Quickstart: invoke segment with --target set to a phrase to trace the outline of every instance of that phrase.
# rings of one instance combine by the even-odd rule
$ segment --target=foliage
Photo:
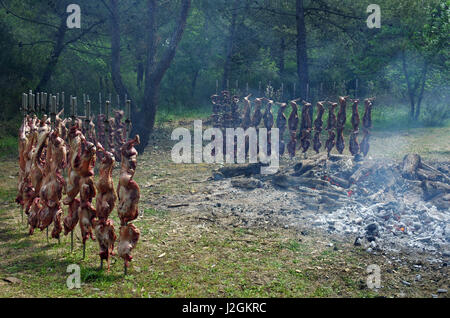
[[[427,122],[436,112],[428,107],[438,107],[431,99],[433,90],[444,90],[449,80],[449,68],[450,0],[396,0],[380,0],[382,19],[382,29],[368,29],[366,25],[366,3],[347,0],[322,0],[318,1],[304,1],[311,101],[325,98],[334,99],[338,94],[364,97],[375,94],[378,100],[389,97],[394,103],[407,104],[413,97],[416,108],[423,96],[423,111],[415,109],[416,117]],[[297,39],[295,1],[241,1],[234,12],[232,0],[192,1],[186,28],[173,61],[161,84],[159,103],[160,118],[167,117],[169,113],[204,113],[209,104],[209,96],[216,91],[216,80],[221,87],[233,13],[236,13],[236,35],[232,43],[229,85],[234,89],[238,80],[240,94],[245,93],[247,82],[251,93],[258,95],[260,82],[263,90],[269,82],[276,92],[283,85],[283,99],[294,97],[294,85],[297,81],[296,43]],[[0,121],[17,120],[21,93],[38,86],[53,53],[56,39],[56,29],[45,24],[58,26],[66,4],[70,2],[2,0],[0,7],[0,67],[0,95],[3,101]],[[64,48],[44,90],[52,93],[64,91],[66,96],[87,94],[91,97],[93,112],[98,111],[98,93],[116,95],[111,78],[111,25],[107,6],[109,1],[80,1],[82,12],[82,30],[66,30],[65,42],[76,39]],[[119,2],[121,38],[121,70],[123,81],[138,106],[144,101],[144,88],[138,79],[144,79],[146,48],[146,2],[124,0]],[[160,58],[172,31],[180,1],[166,1],[159,4],[157,16],[158,35],[156,59]],[[83,32],[96,21],[104,21],[84,35]],[[412,88],[407,88],[407,74]],[[402,56],[407,64],[403,68]]]

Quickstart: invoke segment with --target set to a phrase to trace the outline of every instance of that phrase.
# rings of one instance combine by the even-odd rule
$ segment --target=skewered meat
[[[58,135],[59,134],[58,130],[54,130],[50,135],[43,172],[43,176],[42,186],[40,190],[40,199],[43,207],[39,214],[39,226],[41,230],[49,226],[49,222],[53,222],[54,225],[52,233],[52,238],[58,238],[62,230],[60,219],[61,219],[62,211],[60,207],[60,201],[62,197],[62,191],[65,183],[63,178],[61,172],[65,165],[66,153],[64,142]]]
[[[335,110],[338,105],[337,103],[328,102],[329,106],[330,105],[328,113],[327,127],[325,128],[328,130],[335,129],[337,126],[337,118],[335,112]]]
[[[322,131],[323,122],[324,106],[324,102],[320,101],[316,103],[317,113],[317,114],[314,124],[315,131]]]
[[[373,103],[372,105],[373,98],[369,98],[364,100],[365,106],[365,110],[362,123],[363,127],[363,139],[360,145],[361,152],[366,156],[367,156],[370,147],[369,143],[370,137],[370,132],[369,130],[372,126],[372,120],[371,116],[372,108]]]
[[[339,154],[343,154],[342,153],[345,148],[345,144],[343,132],[344,132],[344,128],[339,127],[337,128],[337,132],[336,149],[338,150]]]
[[[310,146],[311,134],[312,123],[310,115],[311,113],[311,104],[305,101],[303,101],[302,113],[302,117],[300,137],[300,142],[302,149],[302,153],[306,153]]]
[[[77,224],[79,219],[78,212],[80,205],[80,200],[76,198],[69,203],[68,215],[64,218],[63,222],[64,228],[64,235],[66,235],[74,230],[74,229]]]
[[[365,106],[365,111],[363,117],[363,127],[366,129],[370,129],[372,126],[372,120],[371,116],[372,108],[373,102],[372,104],[373,98],[369,99],[369,98],[364,100]]]
[[[318,154],[322,145],[320,138],[320,134],[322,130],[323,121],[322,118],[324,113],[324,109],[323,102],[318,101],[316,105],[317,109],[317,114],[316,118],[314,122],[314,131],[313,144],[313,148],[316,152]]]
[[[118,246],[118,255],[125,260],[125,266],[128,267],[129,263],[132,259],[131,252],[136,246],[140,236],[140,231],[131,223],[126,225],[122,225],[120,229],[120,234]]]
[[[25,178],[22,184],[22,197],[24,209],[26,214],[28,214],[28,210],[29,211],[34,199],[37,195],[29,177],[25,177]]]
[[[238,96],[233,96],[232,100],[231,101],[231,105],[230,114],[232,122],[232,127],[234,128],[239,127],[240,123],[239,106],[238,108],[239,98]]]
[[[336,137],[336,133],[332,130],[336,129],[337,121],[335,110],[338,104],[336,103],[328,102],[329,106],[330,105],[328,113],[327,128],[326,128],[328,132],[328,138],[326,141],[326,147],[329,157],[329,155],[331,151],[334,147],[336,143],[335,139]]]
[[[274,122],[274,118],[272,113],[272,109],[273,101],[266,98],[263,99],[268,102],[267,103],[265,111],[263,115],[263,119],[264,125],[267,130],[267,154],[270,155],[271,153],[271,130],[273,126]]]
[[[96,195],[93,177],[94,173],[93,170],[96,159],[96,147],[91,143],[84,140],[82,144],[83,152],[82,150],[81,161],[78,171],[77,171],[80,176],[80,199],[79,216],[79,220],[83,243],[85,243],[88,237],[94,240],[92,231],[94,219],[96,215],[96,211],[92,204],[92,200]]]
[[[107,268],[109,272],[110,266],[110,256],[113,255],[114,246],[117,236],[116,237],[113,221],[109,219],[103,220],[98,221],[95,227],[95,235],[99,244],[100,250],[99,255],[102,260],[105,259],[107,260]],[[131,248],[130,251],[131,253]]]
[[[342,153],[345,148],[345,142],[343,134],[345,126],[346,120],[346,100],[348,96],[344,97],[339,97],[339,101],[340,107],[337,118],[337,133],[336,148],[341,155]]]
[[[19,168],[18,189],[18,193],[15,201],[23,207],[25,206],[24,198],[25,180],[27,176],[26,169],[28,159],[29,161],[28,152],[32,150],[29,147],[29,143],[32,142],[32,138],[30,135],[31,128],[29,124],[29,116],[27,115],[23,120],[21,126],[19,130],[19,140],[18,144],[19,158]]]
[[[285,151],[284,134],[286,129],[287,119],[284,113],[285,109],[286,109],[287,105],[286,103],[279,103],[280,106],[278,111],[276,123],[277,127],[279,130],[280,141],[279,142],[279,155],[283,155]]]
[[[250,94],[244,98],[244,102],[245,106],[244,107],[243,116],[242,120],[241,125],[244,130],[248,129],[251,125],[251,103],[249,99],[251,96],[251,94]]]
[[[139,135],[136,135],[135,138],[127,142],[122,148],[122,158],[121,169],[117,193],[119,201],[118,210],[119,217],[121,221],[121,225],[124,225],[138,217],[138,204],[140,197],[140,190],[138,184],[132,179],[134,175],[137,165],[137,152],[134,146],[140,143]]]
[[[352,132],[350,136],[349,144],[349,148],[352,155],[355,156],[359,153],[360,149],[360,147],[357,139],[359,131],[355,130],[357,131]]]
[[[29,235],[33,235],[34,231],[34,229],[38,227],[39,225],[39,211],[43,208],[40,204],[40,198],[37,197],[33,199],[28,217],[29,231]]]
[[[326,141],[326,147],[328,155],[329,156],[332,149],[334,148],[335,144],[335,139],[336,135],[334,131],[335,130],[328,130],[328,139]]]
[[[92,198],[96,196],[94,184],[92,177],[88,177],[81,180],[80,195],[80,206],[78,210],[78,215],[83,244],[84,244],[89,237],[94,240],[92,229],[93,229],[94,221],[96,214],[95,209],[92,204]]]
[[[359,101],[360,100],[356,99],[353,101],[352,110],[352,116],[351,121],[353,128],[354,131],[356,131],[359,129],[360,119],[358,109],[358,105]]]
[[[296,144],[297,132],[299,119],[298,116],[298,106],[295,99],[289,103],[291,104],[292,110],[288,120],[288,125],[290,136],[290,140],[287,147],[289,153],[291,157],[295,157]]]
[[[51,233],[52,238],[58,239],[60,236],[61,231],[62,233],[61,218],[63,212],[61,208],[59,208],[54,215],[53,220],[54,227]]]
[[[212,113],[211,118],[212,126],[216,128],[219,128],[220,120],[220,112],[222,104],[221,97],[218,95],[216,94],[211,96],[211,102],[213,105],[212,109]]]
[[[117,197],[114,187],[112,176],[112,171],[114,167],[115,161],[114,156],[112,153],[105,151],[101,144],[97,144],[97,149],[104,154],[101,161],[100,170],[100,175],[96,187],[97,189],[96,206],[97,217],[101,220],[106,220],[114,208]]]
[[[41,120],[36,132],[37,143],[35,148],[32,152],[31,173],[31,181],[36,192],[36,194],[39,194],[43,179],[43,173],[45,157],[45,149],[47,146],[47,139],[50,132],[50,128],[49,123],[45,114],[42,120]]]
[[[273,127],[274,119],[274,117],[272,113],[272,109],[273,101],[266,98],[263,99],[266,101],[267,101],[267,103],[265,111],[263,115],[264,126],[269,130],[270,129]]]
[[[347,106],[346,102],[348,98],[348,96],[344,96],[346,97],[339,97],[339,101],[340,107],[337,118],[337,127],[339,128],[343,128],[345,127],[346,119],[346,106]]]
[[[77,125],[75,125],[70,128],[69,135],[70,150],[69,151],[69,159],[68,180],[66,193],[67,195],[63,202],[65,205],[69,205],[79,192],[80,184],[80,175],[79,173],[81,162],[82,142],[84,138],[82,134]]]
[[[256,128],[258,127],[261,121],[262,117],[261,109],[262,105],[262,98],[256,98],[255,101],[255,108],[252,119],[252,124],[250,125]]]

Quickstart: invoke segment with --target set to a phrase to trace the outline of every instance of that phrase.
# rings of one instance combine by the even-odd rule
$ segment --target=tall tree
[[[296,44],[297,48],[297,71],[299,84],[300,96],[302,98],[306,98],[307,86],[309,82],[308,59],[307,47],[306,36],[307,38],[305,19],[304,0],[296,0],[296,14],[297,40]]]
[[[137,149],[139,151],[143,151],[148,143],[149,138],[154,126],[157,110],[161,82],[167,70],[171,64],[175,56],[177,47],[182,37],[185,28],[191,2],[191,0],[182,0],[180,14],[178,18],[174,29],[170,38],[167,42],[167,47],[159,60],[157,60],[157,52],[158,30],[156,20],[158,9],[159,7],[156,0],[148,0],[147,5],[147,38],[146,36],[147,52],[145,74],[144,95],[144,99],[140,110],[134,112],[132,117],[134,125],[131,134],[141,134],[141,143]]]

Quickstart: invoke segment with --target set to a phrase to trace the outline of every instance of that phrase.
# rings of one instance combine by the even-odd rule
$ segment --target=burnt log
[[[431,200],[438,196],[450,194],[450,185],[447,184],[442,182],[426,181],[421,182],[421,187],[423,191],[424,196],[424,200],[427,201]]]
[[[228,178],[239,176],[244,176],[248,177],[252,175],[256,175],[260,174],[261,168],[264,165],[261,163],[253,163],[255,164],[238,165],[228,166],[218,169],[218,173],[219,171],[223,177]]]
[[[411,179],[413,180],[417,178],[417,169],[421,167],[421,157],[417,154],[408,154],[403,158],[402,169],[402,176],[407,179]]]

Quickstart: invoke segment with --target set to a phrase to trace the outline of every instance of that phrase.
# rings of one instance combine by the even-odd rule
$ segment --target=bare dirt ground
[[[292,214],[289,202],[299,199],[297,193],[281,192],[277,195],[268,195],[265,187],[252,190],[239,189],[229,186],[229,180],[211,181],[212,172],[218,165],[196,164],[174,164],[170,159],[171,127],[159,127],[155,133],[146,153],[139,157],[138,169],[135,178],[141,188],[140,218],[134,223],[141,231],[141,239],[133,253],[134,257],[128,276],[123,276],[122,259],[114,257],[110,273],[99,269],[98,246],[96,242],[88,242],[86,259],[81,259],[81,243],[77,232],[74,253],[70,253],[70,238],[64,237],[59,245],[54,239],[47,243],[44,231],[29,237],[25,226],[20,223],[20,211],[14,203],[17,168],[15,160],[2,160],[0,167],[0,296],[5,297],[379,297],[448,297],[449,278],[447,260],[432,263],[433,255],[407,251],[368,253],[365,247],[353,245],[354,237],[336,236],[302,224],[302,206],[297,206],[298,213]],[[374,157],[402,158],[404,154],[416,150],[429,160],[448,161],[450,147],[442,137],[443,133],[450,137],[450,129],[446,128],[435,131],[374,133],[371,152]],[[80,264],[82,283],[81,289],[68,289],[66,285],[68,264]],[[367,267],[373,264],[380,266],[381,289],[369,289]],[[117,213],[113,212],[115,224],[117,224]],[[296,226],[291,225],[295,216]]]

